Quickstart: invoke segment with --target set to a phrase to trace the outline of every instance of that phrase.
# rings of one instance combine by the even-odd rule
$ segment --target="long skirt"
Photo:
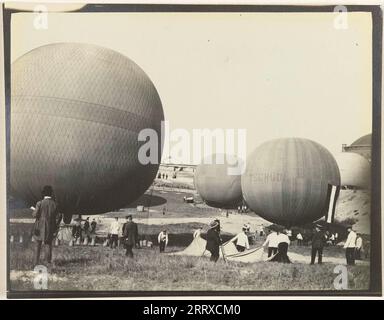
[[[278,253],[275,255],[276,256],[269,261],[274,261],[284,263],[291,263],[291,262],[287,254],[288,250],[288,243],[284,242],[278,244]]]

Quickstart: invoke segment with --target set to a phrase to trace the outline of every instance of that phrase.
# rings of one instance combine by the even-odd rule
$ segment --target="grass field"
[[[48,267],[49,273],[48,290],[102,290],[155,291],[180,290],[184,291],[215,290],[245,291],[264,290],[334,290],[333,283],[335,277],[334,264],[313,265],[299,264],[281,264],[273,262],[262,262],[249,264],[219,260],[216,264],[211,262],[205,257],[173,256],[158,253],[158,247],[150,248],[136,249],[134,260],[125,258],[123,248],[113,250],[103,246],[91,247],[77,247],[61,246],[54,249],[54,262]],[[13,244],[11,248],[10,263],[11,271],[11,288],[16,291],[23,290],[33,290],[33,243],[23,247],[19,244]],[[359,265],[348,268],[349,290],[362,290],[368,288],[369,280],[369,265]],[[309,253],[309,247],[291,247],[292,251],[303,253]],[[339,254],[342,249],[333,247],[328,249],[326,254],[334,255]],[[177,251],[183,249],[179,247],[168,247],[167,251]]]
[[[126,208],[102,216],[109,218],[116,216],[123,217],[128,213],[133,213],[138,224],[140,237],[156,243],[154,248],[135,249],[135,259],[125,259],[123,248],[113,250],[99,245],[95,247],[85,246],[70,247],[65,244],[54,248],[54,262],[48,266],[49,275],[48,290],[56,290],[157,291],[213,291],[217,290],[230,291],[335,290],[333,283],[336,276],[334,272],[335,264],[311,265],[301,263],[283,264],[272,262],[260,262],[249,264],[231,261],[226,263],[222,260],[212,264],[207,257],[173,256],[159,253],[156,244],[157,235],[163,228],[170,232],[168,252],[183,250],[192,240],[192,232],[199,227],[203,227],[203,239],[209,222],[223,213],[217,209],[201,204],[188,204],[183,201],[183,197],[194,194],[162,188],[145,194],[137,201]],[[32,224],[20,221],[9,224],[9,234],[15,236],[15,243],[10,244],[10,288],[15,291],[33,290],[33,250],[34,244],[29,241]],[[240,230],[243,223],[250,221],[253,228],[264,221],[257,216],[231,214],[228,218],[221,216],[223,241],[226,241]],[[348,267],[348,288],[352,290],[367,290],[369,286],[370,267],[368,263]],[[324,256],[344,259],[344,250],[339,245],[324,248]],[[10,216],[16,219],[31,218],[31,210],[15,208]],[[293,245],[289,247],[289,252],[310,256],[310,247]],[[136,205],[150,207],[150,211],[136,212]],[[265,238],[259,237],[253,246],[260,246]],[[17,243],[20,235],[24,236],[24,244]],[[369,236],[364,245],[369,249]],[[101,220],[100,227],[104,223],[111,223]],[[161,214],[165,206],[166,214]]]

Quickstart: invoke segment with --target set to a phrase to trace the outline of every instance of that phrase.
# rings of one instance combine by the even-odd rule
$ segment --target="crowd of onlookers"
[[[161,179],[168,180],[169,176],[169,174],[167,173],[162,172],[158,172],[157,177],[159,179]],[[177,174],[178,173],[174,172],[172,174],[172,179],[176,179],[177,178]]]
[[[289,247],[293,244],[300,246],[311,244],[311,264],[314,264],[317,258],[319,264],[322,264],[323,252],[324,247],[337,245],[339,241],[339,236],[338,232],[332,232],[324,226],[318,224],[314,225],[310,233],[306,230],[295,230],[295,234],[291,229],[276,225],[269,226],[252,232],[250,224],[247,223],[242,226],[242,231],[230,240],[235,244],[237,251],[241,252],[250,249],[250,244],[256,243],[258,239],[263,240],[262,247],[267,250],[269,261],[275,261],[289,263],[290,261],[288,254]],[[367,251],[364,250],[362,235],[354,231],[351,227],[347,227],[347,237],[343,245],[345,252],[347,265],[354,265],[356,260],[360,260],[367,256]],[[218,257],[217,246],[223,245],[220,234],[220,224],[218,219],[211,223],[210,228],[207,234],[208,241],[212,243],[207,245],[207,250],[212,252],[211,260],[216,261]]]
[[[47,185],[42,189],[42,200],[37,202],[35,207],[31,207],[35,222],[32,229],[32,238],[36,245],[34,261],[36,266],[39,262],[42,245],[48,246],[47,260],[50,264],[52,257],[52,247],[54,243],[59,244],[61,238],[64,238],[63,229],[58,228],[63,215],[59,214],[52,187]],[[262,228],[253,232],[253,237],[266,237],[262,247],[268,248],[268,254],[272,261],[290,262],[287,254],[289,246],[293,241],[297,241],[297,245],[308,245],[308,232],[297,231],[293,233],[291,229],[273,225],[266,228]],[[108,245],[113,249],[119,246],[119,240],[123,242],[127,256],[133,257],[132,248],[140,244],[137,224],[132,221],[132,215],[126,217],[126,222],[122,226],[117,218],[111,223],[107,238],[104,245]],[[332,232],[325,226],[315,225],[311,233],[310,238],[312,248],[311,255],[311,264],[313,264],[318,256],[318,263],[322,263],[323,248],[328,245],[336,245],[339,240],[338,232]],[[91,223],[88,217],[84,220],[79,218],[75,220],[70,236],[70,245],[88,245],[90,240],[92,245],[96,245],[96,231],[97,223],[94,218]],[[360,234],[355,232],[351,227],[347,227],[347,238],[344,244],[346,255],[347,264],[354,265],[356,259],[361,259],[364,251],[363,240]],[[219,249],[223,244],[221,237],[220,221],[216,219],[210,223],[206,236],[207,240],[206,250],[211,252],[211,260],[217,261],[219,254]],[[249,248],[249,241],[252,236],[251,227],[248,222],[243,227],[241,232],[231,240],[235,243],[237,250],[241,252]],[[164,229],[158,235],[158,240],[160,252],[164,252],[168,242],[168,232]],[[15,239],[11,235],[11,243]],[[238,210],[248,210],[242,207]],[[68,237],[68,228],[66,228],[67,233]]]
[[[96,241],[96,231],[97,223],[95,219],[94,218],[90,224],[89,219],[89,217],[84,220],[80,219],[75,219],[75,223],[72,227],[72,240],[70,241],[70,245],[77,244],[77,245],[82,244],[86,245],[91,242],[91,245],[95,245]]]

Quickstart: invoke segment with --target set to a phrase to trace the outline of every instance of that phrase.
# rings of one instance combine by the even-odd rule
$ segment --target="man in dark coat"
[[[97,224],[95,219],[93,219],[90,225],[90,233],[92,234],[96,233],[96,228]]]
[[[75,221],[75,225],[73,225],[72,230],[72,235],[74,242],[75,245],[77,243],[80,244],[82,240],[82,235],[81,220],[77,219]]]
[[[53,190],[51,186],[44,186],[42,193],[43,199],[37,203],[32,215],[36,220],[33,229],[33,237],[36,242],[36,247],[34,263],[37,265],[39,264],[41,250],[42,244],[48,245],[48,250],[47,259],[48,263],[51,263],[52,257],[52,242],[54,237],[57,232],[61,219],[61,215],[58,214],[57,205],[53,197]]]
[[[133,252],[132,250],[138,240],[138,228],[136,223],[132,221],[132,217],[131,215],[126,217],[127,221],[123,226],[123,235],[124,243],[126,250],[126,251],[125,255],[131,257],[129,258],[133,258]]]
[[[219,222],[216,220],[210,223],[210,228],[207,233],[207,239],[206,250],[210,251],[211,252],[211,256],[210,261],[212,261],[216,262],[219,258],[219,252],[220,246],[222,243],[220,235],[220,226]]]
[[[311,264],[315,264],[316,255],[318,255],[318,263],[322,265],[322,261],[323,249],[325,243],[326,237],[325,233],[321,230],[319,226],[316,226],[314,232],[312,239],[312,245],[311,260]]]
[[[89,221],[89,217],[87,217],[84,223],[83,228],[84,233],[84,237],[88,237],[89,235],[90,224]]]

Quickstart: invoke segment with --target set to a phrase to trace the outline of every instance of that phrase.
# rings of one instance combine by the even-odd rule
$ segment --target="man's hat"
[[[220,224],[216,221],[218,220],[215,220],[209,223],[210,230],[211,229],[216,227]]]

